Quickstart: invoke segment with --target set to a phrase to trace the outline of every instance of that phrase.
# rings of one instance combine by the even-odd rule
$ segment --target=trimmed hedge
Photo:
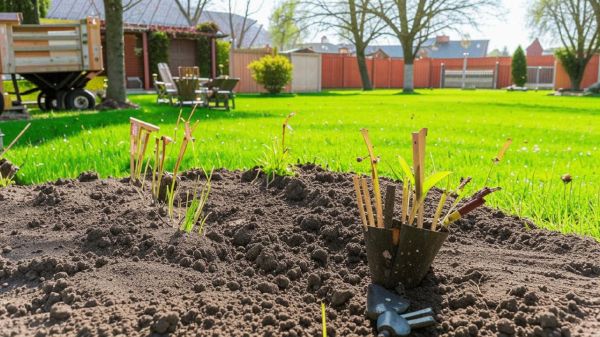
[[[169,50],[170,42],[169,38],[167,34],[163,32],[152,32],[149,37],[149,55],[150,69],[152,74],[158,74],[158,63],[169,63]]]

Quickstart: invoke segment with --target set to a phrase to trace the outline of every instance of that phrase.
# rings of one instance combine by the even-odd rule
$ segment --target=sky
[[[487,16],[481,19],[478,30],[471,28],[463,32],[469,35],[471,39],[489,39],[490,41],[488,52],[496,48],[501,50],[506,46],[512,54],[519,44],[526,48],[535,38],[535,36],[527,24],[527,16],[528,0],[502,0],[502,6],[495,11],[495,15],[491,17]],[[268,27],[269,17],[278,0],[252,0],[255,5],[256,12],[252,17],[257,20],[266,27]],[[305,42],[314,42],[319,41],[322,35],[326,35],[330,41],[338,42],[335,37],[335,34],[322,32],[310,37],[312,41]],[[386,37],[377,43],[384,44],[397,44],[396,40],[390,37]],[[461,34],[456,32],[446,32],[452,39],[461,39]],[[545,47],[550,47],[551,41],[547,41],[541,40]]]

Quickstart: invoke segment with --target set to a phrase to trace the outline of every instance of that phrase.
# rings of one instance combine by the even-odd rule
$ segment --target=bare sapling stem
[[[145,152],[146,151],[149,139],[151,133],[159,130],[159,127],[146,122],[130,117],[130,172],[132,181],[139,179],[141,175]]]
[[[365,206],[366,209],[369,226],[374,227],[376,227],[371,201],[371,198],[370,193],[368,187],[366,178],[362,177],[361,176],[361,181],[362,189],[364,194]]]
[[[406,223],[406,219],[408,211],[409,203],[410,183],[408,179],[404,179],[403,184],[402,198],[401,205],[401,222],[402,224]]]
[[[492,172],[495,166],[502,160],[512,143],[512,139],[508,138],[502,147],[499,151],[496,157],[493,158],[489,169],[488,174],[484,183],[484,186],[487,186],[491,177]]]
[[[374,198],[376,211],[377,221],[377,227],[382,228],[384,227],[383,214],[382,198],[380,188],[379,180],[377,170],[377,166],[379,159],[375,156],[372,144],[369,138],[368,130],[363,128],[361,130],[369,155],[371,166],[371,174],[373,185]]]
[[[448,193],[447,190],[444,190],[440,197],[440,199],[435,213],[432,221],[431,228],[432,231],[436,231],[437,227],[437,223],[438,221],[444,206],[446,202]]]
[[[424,214],[424,207],[423,200],[425,196],[423,195],[424,171],[425,146],[427,131],[425,127],[417,133],[412,133],[413,145],[413,167],[415,178],[415,187],[416,201],[414,207],[418,208],[416,212],[411,212],[417,216],[417,228],[423,228]]]
[[[363,198],[362,195],[359,181],[359,177],[356,175],[353,176],[353,181],[356,195],[357,199],[357,203],[359,210],[359,212],[363,226],[364,229],[367,230],[368,225],[364,208]]]
[[[477,208],[485,204],[486,200],[484,198],[488,195],[497,191],[501,189],[500,187],[493,188],[485,187],[477,192],[461,207],[456,211],[449,215],[444,221],[443,225],[447,227],[454,222],[462,218],[467,214],[471,212]]]
[[[287,150],[285,146],[285,141],[286,131],[289,127],[290,129],[289,121],[295,114],[295,112],[291,112],[286,118],[282,126],[282,141],[281,145],[282,153],[285,153]]]
[[[446,214],[443,218],[442,223],[446,220],[449,215],[452,214],[459,203],[463,198],[463,196],[464,188],[472,181],[472,177],[468,177],[464,179],[461,179],[459,186],[455,189],[454,193],[456,194],[456,197],[450,208]]]
[[[31,123],[28,123],[13,140],[6,148],[4,148],[0,154],[0,158],[2,158],[17,142],[31,126]]]

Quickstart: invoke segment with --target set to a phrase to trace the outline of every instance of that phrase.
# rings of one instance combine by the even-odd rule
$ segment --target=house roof
[[[128,25],[137,26],[155,26],[181,28],[190,28],[185,16],[181,12],[174,0],[142,0],[139,4],[124,13],[124,23]],[[89,16],[98,16],[104,20],[104,5],[102,0],[52,0],[47,16],[48,18],[72,20],[79,20]],[[267,32],[255,20],[249,19],[247,25],[253,25],[246,34],[248,38],[243,47],[251,47],[252,40],[256,36],[253,46],[261,46],[269,43],[269,38]],[[212,21],[218,25],[222,33],[232,35],[230,30],[228,13],[204,10],[199,22],[207,22]],[[242,25],[243,17],[235,14],[232,19],[235,30],[240,31]]]
[[[326,54],[336,54],[340,53],[340,49],[346,48],[350,51],[354,51],[354,47],[350,45],[327,43],[304,43],[299,45],[299,48],[307,48],[312,50],[317,53]]]
[[[465,52],[469,53],[469,57],[483,57],[487,56],[489,40],[472,40],[468,48],[463,48],[460,41],[451,41],[444,43],[437,43],[435,38],[430,38],[423,45],[420,52],[431,58],[463,58]],[[371,45],[367,47],[366,52],[367,55],[375,54],[379,49],[391,58],[403,58],[403,54],[402,45]],[[347,45],[338,45],[330,43],[305,43],[301,47],[308,47],[319,53],[339,53],[339,48],[347,48],[354,53],[354,47]]]

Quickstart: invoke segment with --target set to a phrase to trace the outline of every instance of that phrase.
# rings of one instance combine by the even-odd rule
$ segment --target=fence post
[[[597,58],[598,62],[598,77],[596,82],[600,82],[600,56],[595,57]]]
[[[537,67],[536,80],[536,90],[539,90],[540,80],[540,74],[542,67],[540,66]]]
[[[496,61],[495,65],[494,78],[494,89],[498,89],[499,73],[499,61]]]
[[[342,88],[345,88],[345,56],[343,55],[341,56],[342,64]]]
[[[371,67],[371,76],[369,80],[370,80],[372,88],[374,89],[376,88],[375,83],[375,68],[376,70],[375,59],[376,61],[375,57],[371,57],[372,66]]]
[[[445,68],[445,63],[441,63],[440,72],[440,88],[444,88],[444,84]]]

